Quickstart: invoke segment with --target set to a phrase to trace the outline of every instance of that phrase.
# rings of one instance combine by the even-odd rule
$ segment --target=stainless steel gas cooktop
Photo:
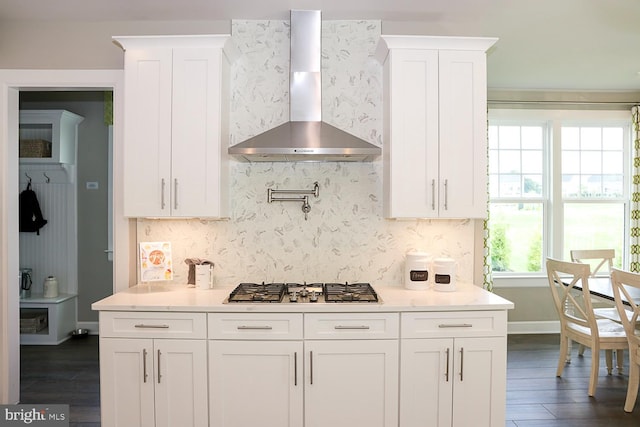
[[[381,302],[373,287],[368,283],[265,283],[240,283],[231,293],[225,303],[377,303]]]

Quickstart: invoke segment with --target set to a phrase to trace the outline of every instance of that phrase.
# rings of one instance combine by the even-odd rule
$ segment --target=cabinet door
[[[501,427],[505,425],[506,378],[506,337],[495,337],[491,338],[455,338],[455,377],[453,399],[453,427],[464,427],[474,425],[480,426]]]
[[[154,378],[155,388],[156,427],[171,427],[175,426],[188,427],[204,427],[208,426],[207,350],[207,344],[205,340],[154,340],[154,354],[155,362]]]
[[[305,427],[395,427],[398,422],[398,340],[333,340],[319,341],[305,341]]]
[[[171,134],[171,95],[172,73],[172,50],[168,48],[152,48],[148,49],[128,49],[125,54],[124,145],[124,216],[159,217],[170,215]]]
[[[401,344],[400,385],[400,427],[450,426],[452,421],[452,393],[454,380],[453,351],[453,339],[404,339]]]
[[[390,52],[386,71],[389,79],[385,95],[388,99],[388,134],[384,147],[384,178],[385,217],[436,217],[438,213],[438,150],[439,122],[438,51],[423,49],[399,49]]]
[[[154,368],[153,343],[151,339],[125,339],[109,338],[100,340],[101,416],[103,427],[129,427],[134,426],[153,427],[155,422],[154,411],[154,387],[153,372]]]
[[[303,383],[302,356],[303,346],[301,341],[223,341],[211,340],[209,346],[210,426],[215,427],[303,427]]]
[[[221,72],[225,60],[221,49],[197,48],[181,48],[173,50],[173,83],[172,146],[171,209],[173,217],[223,217],[221,202],[222,183],[221,164],[222,159],[221,134]]]
[[[440,217],[457,218],[485,218],[487,214],[487,132],[486,54],[481,51],[444,51],[439,52],[440,138],[439,142],[440,210]]]

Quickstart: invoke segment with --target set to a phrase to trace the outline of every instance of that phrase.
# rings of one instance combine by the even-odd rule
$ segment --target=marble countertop
[[[383,312],[430,311],[508,310],[515,306],[512,302],[472,284],[458,284],[454,292],[442,292],[431,289],[418,291],[405,289],[401,286],[374,287],[382,303],[307,303],[303,304],[287,303],[241,303],[229,304],[224,302],[234,287],[217,287],[206,291],[184,285],[140,284],[91,304],[93,310],[124,311],[223,312]]]

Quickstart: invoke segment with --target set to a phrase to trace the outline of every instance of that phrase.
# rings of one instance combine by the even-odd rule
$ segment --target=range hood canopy
[[[229,153],[245,161],[369,161],[381,155],[381,148],[322,121],[321,106],[321,11],[292,10],[290,25],[290,121],[277,127],[248,139],[229,148]]]

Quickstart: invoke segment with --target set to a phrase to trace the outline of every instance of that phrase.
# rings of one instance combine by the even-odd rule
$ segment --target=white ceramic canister
[[[213,265],[207,264],[200,265],[195,265],[195,287],[198,289],[208,289],[213,288]]]
[[[456,270],[456,263],[454,259],[448,258],[434,258],[433,263],[434,289],[438,291],[456,291],[456,282],[455,278]]]
[[[44,287],[43,296],[46,298],[54,298],[58,296],[58,283],[57,279],[53,276],[48,276],[44,281]]]
[[[405,265],[405,272],[404,283],[406,289],[415,290],[425,290],[429,288],[430,271],[429,267],[430,257],[429,253],[423,252],[410,252],[406,254]]]

